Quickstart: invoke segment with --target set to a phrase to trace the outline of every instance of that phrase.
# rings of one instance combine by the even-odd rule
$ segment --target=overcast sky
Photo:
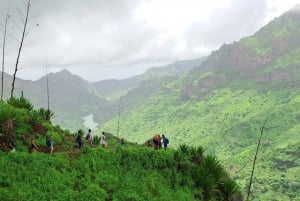
[[[90,81],[96,81],[114,78],[119,79],[142,73],[148,68],[166,64],[179,60],[192,59],[207,55],[212,51],[218,49],[223,43],[230,43],[252,34],[275,17],[279,16],[300,2],[300,0],[171,0],[32,0],[28,32],[22,52],[17,77],[35,80],[46,74],[46,65],[49,72],[56,72],[65,69]],[[9,19],[7,41],[5,56],[5,72],[13,74],[25,11],[26,0],[0,0],[0,43],[2,48],[5,17],[7,13],[11,16]]]

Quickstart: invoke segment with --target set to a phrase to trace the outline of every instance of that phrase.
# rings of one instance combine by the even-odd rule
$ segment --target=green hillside
[[[66,70],[55,73],[51,73],[35,81],[16,79],[15,96],[19,97],[22,95],[31,102],[37,108],[44,107],[42,108],[47,108],[48,103],[47,94],[47,80],[48,78],[49,100],[49,107],[55,114],[53,120],[54,124],[58,124],[64,128],[74,131],[83,126],[83,117],[92,114],[97,115],[99,125],[109,118],[111,114],[108,112],[111,104],[95,90],[91,83],[77,76],[72,74]],[[5,74],[4,81],[4,100],[8,99],[10,90],[11,88],[12,76]]]
[[[105,80],[97,82],[92,83],[96,90],[105,97],[113,102],[118,101],[120,97],[124,96],[128,92],[136,88],[143,88],[143,84],[151,83],[152,85],[156,84],[155,87],[160,86],[161,83],[165,78],[176,77],[176,78],[187,72],[193,68],[202,64],[206,57],[202,57],[202,58],[190,60],[185,60],[179,61],[163,66],[155,67],[148,69],[145,73],[131,77],[126,79],[118,80]]]
[[[218,51],[213,52],[207,60],[200,66],[176,80],[166,83],[148,98],[140,102],[136,102],[134,106],[129,109],[121,110],[121,115],[107,122],[102,129],[116,133],[118,121],[120,125],[120,136],[135,142],[142,143],[149,139],[156,133],[163,133],[168,136],[173,147],[178,147],[182,142],[191,145],[202,145],[206,147],[206,152],[215,155],[230,169],[230,173],[246,192],[251,170],[251,165],[262,125],[266,122],[266,128],[263,134],[263,140],[257,163],[253,187],[255,192],[250,200],[299,200],[300,178],[296,172],[300,172],[299,150],[300,138],[300,59],[299,54],[300,42],[299,37],[300,33],[299,12],[287,12],[264,27],[254,35],[235,43],[222,46]],[[121,102],[120,107],[127,104]]]
[[[1,127],[0,140],[0,199],[8,201],[47,200],[77,201],[94,200],[138,201],[145,200],[177,200],[182,201],[201,200],[205,201],[214,200],[242,201],[242,196],[239,188],[215,157],[204,153],[204,149],[200,147],[189,147],[182,144],[178,150],[155,150],[151,148],[126,142],[123,146],[119,145],[119,140],[107,134],[108,147],[104,148],[96,145],[98,137],[94,137],[95,146],[90,147],[84,143],[83,150],[78,150],[74,145],[75,136],[57,126],[55,128],[41,110],[34,110],[32,105],[25,99],[20,98],[10,101],[11,105],[0,101],[0,123]],[[47,138],[54,138],[54,152],[51,156],[45,142]],[[38,147],[36,152],[31,150],[30,140],[34,136]],[[15,141],[17,151],[11,152],[8,146],[10,141]]]

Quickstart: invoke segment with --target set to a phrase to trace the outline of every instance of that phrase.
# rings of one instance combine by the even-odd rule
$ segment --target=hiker
[[[161,139],[162,139],[160,135],[158,135],[158,140],[157,138],[158,145],[158,149],[161,149],[161,144],[162,146]]]
[[[164,146],[164,150],[166,150],[169,142],[168,138],[163,134],[162,137],[163,144]]]
[[[54,148],[54,143],[53,136],[51,136],[51,138],[46,141],[47,146],[49,147],[50,151],[49,153],[52,155]]]
[[[159,144],[160,138],[158,134],[155,134],[153,138],[154,148],[155,150],[159,149]]]
[[[8,147],[12,150],[9,152],[15,152],[15,148],[16,148],[14,141],[11,139],[8,145]]]
[[[83,142],[82,144],[81,134],[81,130],[79,130],[76,138],[76,143],[78,143],[78,149],[80,150],[82,148]]]
[[[100,144],[105,148],[107,145],[106,138],[104,134],[106,133],[102,132],[102,135],[100,137]]]
[[[35,138],[33,136],[31,139],[31,150],[32,152],[36,152],[38,148],[38,147],[35,142]]]
[[[85,139],[87,140],[89,145],[92,147],[92,140],[91,129],[89,129]]]
[[[120,144],[122,145],[120,146],[125,146],[125,142],[124,138],[121,138]]]

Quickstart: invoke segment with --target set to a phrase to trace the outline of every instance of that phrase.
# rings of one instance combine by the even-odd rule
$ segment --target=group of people
[[[162,138],[159,134],[155,134],[153,137],[152,141],[153,141],[155,151],[156,150],[161,149],[163,143],[163,145],[165,150],[166,150],[169,143],[169,141],[167,137],[163,134],[162,133]]]
[[[154,147],[155,150],[161,149],[163,144],[164,149],[166,150],[168,146],[169,142],[168,138],[167,138],[163,133],[161,137],[159,134],[155,134],[152,139],[152,140]],[[47,139],[46,144],[49,150],[49,152],[52,156],[54,149],[54,142],[53,137],[49,137],[51,138]],[[81,150],[83,145],[82,137],[82,132],[80,129],[77,133],[76,140],[75,140],[78,145],[78,149]],[[85,137],[85,139],[90,147],[93,147],[93,138],[92,134],[91,129],[89,129]],[[99,143],[103,148],[107,147],[107,143],[105,134],[103,131],[100,137]],[[37,147],[35,139],[33,136],[31,139],[31,152],[36,152],[38,149],[38,145]],[[11,147],[12,151],[15,151],[15,146],[14,144],[10,144],[12,148]],[[121,145],[124,145],[125,143],[124,139],[122,137],[121,141]],[[148,146],[152,146],[149,140],[148,142]]]
[[[49,150],[49,152],[52,156],[54,149],[54,142],[53,137],[50,137],[50,138],[46,140],[46,144]],[[36,152],[38,149],[38,145],[37,147],[35,139],[33,136],[31,139],[31,152]]]
[[[79,130],[76,137],[76,143],[78,144],[78,148],[79,150],[81,149],[83,144],[82,137],[82,132],[83,131]],[[89,129],[87,134],[85,138],[88,143],[91,147],[94,146],[93,143],[93,137],[91,133],[91,129]],[[105,134],[103,131],[100,137],[100,143],[103,147],[107,147],[107,143]]]

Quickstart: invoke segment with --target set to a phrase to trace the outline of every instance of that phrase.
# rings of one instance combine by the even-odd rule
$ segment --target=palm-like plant
[[[241,193],[239,192],[239,188],[237,184],[232,180],[228,180],[230,179],[226,180],[225,179],[223,186],[222,192],[224,196],[224,199],[227,201],[237,200],[241,200],[242,201],[243,199]]]
[[[47,110],[43,108],[40,108],[38,111],[39,114],[41,118],[49,122],[51,121],[51,120],[54,116],[54,114],[51,110],[47,109]]]
[[[201,165],[205,168],[210,171],[210,172],[213,176],[218,184],[223,183],[223,181],[227,179],[227,174],[224,169],[217,160],[216,157],[209,155],[205,157]]]
[[[205,200],[211,200],[215,193],[219,191],[218,188],[218,186],[215,179],[211,173],[209,169],[205,168],[204,166],[200,166],[199,169],[198,167],[194,173],[194,177],[196,188],[198,188],[202,189],[202,193],[201,197]]]
[[[202,162],[203,158],[204,149],[200,146],[198,147],[190,147],[190,152],[189,150],[190,156],[191,163],[192,162],[196,164],[200,164]]]
[[[45,115],[45,120],[49,121],[49,123],[54,116],[54,114],[51,110],[47,109]]]
[[[175,161],[177,162],[177,166],[178,170],[188,170],[186,169],[190,167],[190,151],[188,146],[184,144],[182,144],[178,147],[180,148],[175,152],[174,157]]]
[[[25,109],[29,111],[32,111],[34,107],[33,106],[27,99],[23,97],[17,98],[14,97],[10,99],[9,102],[11,105],[17,108],[21,108]]]

